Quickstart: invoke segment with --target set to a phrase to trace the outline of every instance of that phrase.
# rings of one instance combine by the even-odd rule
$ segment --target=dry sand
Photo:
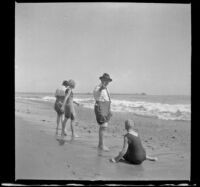
[[[191,126],[190,122],[182,121],[168,121],[155,119],[147,117],[136,116],[130,113],[114,113],[109,125],[105,139],[107,145],[111,150],[108,152],[98,152],[97,148],[98,138],[98,126],[96,122],[93,110],[80,107],[76,107],[77,115],[77,122],[75,126],[77,134],[81,137],[74,140],[71,139],[71,135],[69,122],[67,123],[68,127],[68,135],[64,144],[57,140],[55,136],[56,118],[56,114],[52,104],[38,102],[24,101],[17,99],[15,103],[15,151],[16,168],[15,166],[16,179],[35,179],[66,180],[144,180],[190,180],[190,132]],[[109,162],[109,158],[116,156],[121,149],[123,144],[124,124],[124,119],[134,119],[144,146],[148,155],[154,156],[158,157],[158,161],[154,162],[150,161],[145,161],[140,165],[131,165],[123,162],[117,163],[113,163]]]

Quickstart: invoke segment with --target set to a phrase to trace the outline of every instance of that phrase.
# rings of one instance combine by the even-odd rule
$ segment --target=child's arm
[[[78,102],[74,101],[72,102],[74,103],[78,106],[80,106],[80,104]]]
[[[127,151],[128,147],[128,140],[126,136],[124,136],[124,142],[123,147],[121,153],[120,151],[117,157],[116,155],[116,157],[111,159],[112,162],[119,162],[119,160],[123,158],[123,157]]]

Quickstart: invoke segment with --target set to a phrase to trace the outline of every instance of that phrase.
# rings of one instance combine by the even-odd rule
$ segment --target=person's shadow
[[[119,162],[124,163],[130,165],[141,167],[142,166],[142,162],[141,164],[134,164],[130,162],[123,159],[119,160]]]
[[[65,140],[59,139],[56,140],[58,141],[60,146],[63,146],[65,144]]]
[[[135,165],[123,159],[122,159],[118,161],[122,163],[128,164],[131,165],[129,164],[133,165]]]
[[[63,146],[66,142],[71,143],[76,140],[73,138],[69,139],[71,140],[58,139],[56,140],[58,141],[60,146]]]

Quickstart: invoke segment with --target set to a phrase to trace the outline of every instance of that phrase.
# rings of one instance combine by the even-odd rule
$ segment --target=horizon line
[[[115,95],[132,95],[130,94],[135,95],[144,95],[142,96],[149,95],[161,95],[165,96],[163,95],[170,96],[168,95],[177,96],[175,95],[180,96],[191,96],[191,94],[149,94],[145,92],[138,92],[130,93],[126,93],[110,92],[110,94]],[[28,92],[22,91],[15,91],[15,93],[29,93],[27,94],[31,93],[35,93],[33,94],[40,93],[52,93],[52,94],[55,92],[34,92],[26,91]],[[94,94],[91,92],[74,92],[74,94]]]

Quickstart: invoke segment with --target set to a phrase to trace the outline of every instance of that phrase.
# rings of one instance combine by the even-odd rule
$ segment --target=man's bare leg
[[[100,150],[109,151],[109,148],[104,145],[104,138],[107,124],[103,124],[103,126],[100,125],[99,130],[99,142],[98,147]]]

